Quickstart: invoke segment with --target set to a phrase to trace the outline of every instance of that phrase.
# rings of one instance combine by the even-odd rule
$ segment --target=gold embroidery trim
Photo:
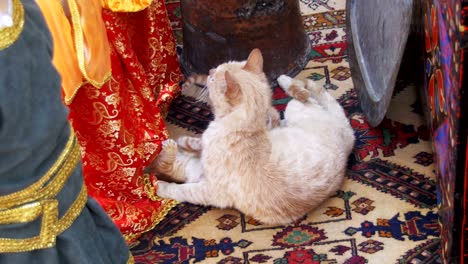
[[[70,105],[73,100],[76,96],[78,92],[81,87],[88,83],[87,81],[84,81],[79,84],[78,84],[74,90],[73,94],[68,98],[66,97],[68,96],[64,96],[64,102],[66,106]],[[60,5],[61,7],[60,9],[61,15],[66,17],[64,9],[62,5]]]
[[[55,163],[53,165],[39,181],[20,191],[8,195],[0,196],[0,210],[9,208],[48,197],[53,197],[61,190],[69,176],[73,172],[81,157],[79,146],[72,131],[71,132],[67,144]],[[53,175],[56,175],[52,181],[50,181]],[[43,186],[48,182],[47,186]]]
[[[75,46],[77,54],[78,64],[79,68],[82,73],[84,78],[91,84],[95,87],[98,88],[102,87],[107,81],[109,81],[112,75],[112,71],[111,70],[107,73],[102,81],[97,81],[92,79],[88,74],[86,70],[85,61],[85,57],[84,55],[85,51],[84,36],[83,31],[80,20],[80,15],[77,4],[74,0],[68,0],[68,3],[70,11],[73,28],[75,41]]]
[[[80,150],[73,132],[74,131],[70,131],[70,135],[65,147],[57,160],[41,179],[23,190],[8,195],[0,196],[0,224],[4,225],[8,224],[27,223],[35,220],[42,216],[40,232],[38,236],[22,239],[0,238],[0,253],[5,253],[22,252],[52,247],[55,245],[56,236],[60,234],[70,227],[75,220],[81,213],[86,204],[88,198],[86,188],[83,182],[81,190],[76,199],[61,219],[58,219],[58,202],[55,198],[75,169],[81,157]]]
[[[147,232],[153,229],[164,219],[171,209],[173,209],[178,203],[177,201],[169,199],[162,199],[160,198],[161,201],[166,201],[166,203],[164,203],[163,208],[157,218],[153,220],[153,224],[151,226],[144,230],[140,232],[131,233],[123,235],[126,241],[132,241],[136,239],[142,235],[142,234]]]
[[[0,29],[0,51],[10,46],[17,40],[21,33],[23,29],[24,23],[24,10],[23,6],[19,0],[13,0],[13,26]]]
[[[76,96],[80,88],[89,83],[87,81],[83,81],[85,82],[80,83],[74,90],[73,94],[69,97],[64,96],[64,102],[66,106],[67,104],[67,106],[71,104],[73,100]],[[109,78],[110,79],[111,75]]]
[[[55,244],[55,240],[54,231],[51,227],[56,220],[58,216],[58,202],[54,200],[45,200],[35,205],[40,208],[42,214],[43,214],[40,233],[39,235],[31,238],[20,239],[0,238],[0,253],[6,253],[23,252],[42,248],[51,247]],[[10,222],[12,222],[17,218],[22,217],[15,215],[8,210],[1,212],[4,218],[10,218]]]
[[[143,176],[144,188],[145,191],[149,198],[153,201],[160,201],[163,200],[154,193],[154,188],[151,182],[150,181],[150,175],[145,173]]]
[[[69,228],[71,226],[81,213],[84,207],[85,207],[88,200],[87,189],[85,184],[83,183],[81,190],[77,198],[69,209],[58,222],[57,227],[57,235],[63,232]]]
[[[152,201],[161,201],[162,203],[161,205],[163,208],[156,219],[154,219],[152,225],[146,229],[140,232],[132,233],[123,235],[127,242],[132,241],[139,237],[143,234],[153,229],[164,219],[171,209],[173,209],[178,203],[177,201],[170,199],[164,199],[159,197],[154,193],[154,189],[149,179],[150,175],[145,173],[143,179],[144,185],[144,189],[148,196]]]
[[[134,264],[135,262],[132,254],[131,253],[130,251],[129,253],[129,257],[127,263],[128,264]]]
[[[0,211],[0,224],[17,223],[23,223],[27,220],[31,221],[37,219],[42,213],[42,221],[39,235],[31,238],[18,239],[0,238],[0,253],[10,253],[23,252],[47,248],[53,247],[56,241],[56,237],[70,227],[71,225],[81,213],[86,204],[88,198],[86,186],[83,184],[80,193],[68,210],[61,219],[58,219],[58,201],[50,199],[43,200],[22,206],[22,207],[13,209]]]
[[[33,203],[24,205],[20,207],[8,210],[0,211],[0,225],[4,225],[18,223],[25,223],[30,222],[38,218],[42,213],[43,209],[42,206],[44,205],[39,202],[35,202]],[[12,216],[21,216],[16,218]]]

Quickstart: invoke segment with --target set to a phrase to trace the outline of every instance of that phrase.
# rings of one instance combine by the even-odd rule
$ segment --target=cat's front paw
[[[172,170],[173,164],[176,158],[177,150],[177,143],[172,139],[168,139],[162,142],[162,149],[158,156],[146,167],[144,168],[143,173],[170,173]]]
[[[202,149],[202,145],[201,138],[195,137],[185,136],[181,136],[177,141],[178,146],[183,150],[187,152],[196,153],[200,153]]]
[[[285,75],[281,75],[278,79],[278,82],[285,92],[293,98],[301,102],[306,103],[311,95],[309,90],[305,89],[305,85],[304,82],[298,79],[293,79]]]
[[[292,83],[292,78],[286,75],[282,75],[277,78],[277,80],[279,85],[284,89],[288,89]]]
[[[162,142],[162,150],[163,152],[172,153],[177,151],[177,142],[175,140],[171,139],[168,139]]]
[[[160,157],[165,157],[166,162],[167,161],[171,161],[171,164],[175,159],[175,157],[177,153],[178,146],[176,141],[172,139],[168,139],[162,142],[162,150],[160,154]]]
[[[309,90],[312,94],[315,97],[319,95],[324,92],[325,92],[325,88],[322,87],[322,86],[315,84],[317,83],[313,81],[308,79],[306,85],[307,90]]]
[[[151,169],[158,173],[166,174],[170,175],[172,172],[177,153],[177,143],[172,139],[168,139],[162,142],[162,150],[151,166]]]
[[[159,180],[158,182],[157,195],[158,197],[165,198],[171,198],[169,192],[169,187],[170,183]]]

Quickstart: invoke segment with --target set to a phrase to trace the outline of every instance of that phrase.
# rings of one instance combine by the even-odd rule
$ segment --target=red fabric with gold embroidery
[[[88,84],[81,87],[70,105],[70,119],[82,148],[83,158],[84,176],[90,195],[101,204],[127,238],[131,239],[154,227],[174,204],[174,201],[153,199],[156,179],[152,174],[150,181],[152,194],[147,193],[142,169],[161,151],[161,142],[168,137],[163,118],[171,101],[180,91],[179,83],[182,77],[180,73],[174,42],[163,0],[155,0],[147,9],[134,13],[114,13],[108,10],[103,10],[103,17],[111,46],[112,76],[111,80],[99,89]]]

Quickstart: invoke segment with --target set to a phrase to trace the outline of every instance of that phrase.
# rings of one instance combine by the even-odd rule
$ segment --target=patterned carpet
[[[371,128],[361,112],[352,83],[346,51],[345,16],[345,0],[300,0],[305,26],[312,45],[311,60],[301,73],[300,77],[313,79],[330,91],[344,107],[356,132],[357,142],[349,163],[349,168],[345,182],[340,191],[320,207],[290,226],[266,226],[234,210],[222,210],[186,204],[180,204],[170,212],[164,221],[132,245],[131,249],[137,263],[270,263],[279,264],[302,263],[439,263],[439,228],[436,207],[437,201],[433,157],[427,128],[418,102],[416,88],[403,81],[399,81],[388,116],[378,128]],[[202,133],[212,116],[208,105],[193,100],[187,90],[173,105],[167,120],[171,136],[176,138],[181,135]],[[178,1],[168,1],[168,10],[179,42],[181,33]],[[274,104],[282,111],[289,98],[277,87],[274,94]]]

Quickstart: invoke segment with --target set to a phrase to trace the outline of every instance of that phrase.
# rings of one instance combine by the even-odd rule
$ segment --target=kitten
[[[217,67],[208,77],[207,84],[215,118],[200,138],[182,137],[178,142],[182,149],[177,152],[177,144],[172,140],[165,141],[163,150],[154,163],[158,173],[162,173],[183,184],[159,182],[157,194],[162,197],[195,204],[210,205],[221,208],[234,208],[266,224],[288,224],[298,219],[336,193],[341,185],[346,169],[347,159],[354,145],[354,134],[341,106],[328,92],[308,80],[306,84],[283,75],[278,78],[279,85],[294,99],[289,102],[285,112],[286,126],[269,129],[265,121],[271,110],[271,91],[263,71],[263,60],[260,50],[254,49],[246,62],[228,62]]]

